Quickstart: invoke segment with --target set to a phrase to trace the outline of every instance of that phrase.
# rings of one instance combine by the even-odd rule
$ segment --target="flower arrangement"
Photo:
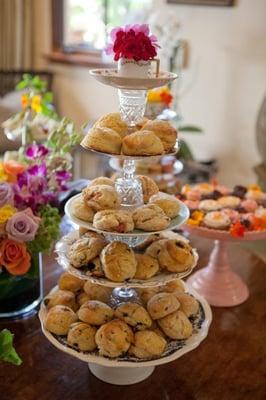
[[[140,24],[136,24],[132,25],[127,25],[124,27],[116,27],[111,31],[110,35],[112,42],[108,45],[105,52],[109,55],[114,54],[114,61],[117,61],[122,58],[135,60],[136,61],[144,60],[146,61],[151,60],[155,58],[157,54],[157,49],[159,47],[156,36],[150,34],[150,30],[147,24],[138,25]]]

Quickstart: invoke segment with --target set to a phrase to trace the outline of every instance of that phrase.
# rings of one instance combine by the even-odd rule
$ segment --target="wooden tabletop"
[[[236,244],[232,244],[229,253],[234,270],[248,283],[251,297],[243,304],[232,308],[213,308],[213,320],[208,337],[198,348],[175,361],[156,368],[154,372],[147,380],[135,385],[127,386],[114,386],[101,382],[91,374],[86,364],[59,351],[46,340],[41,331],[37,315],[24,320],[10,322],[0,321],[0,329],[6,327],[15,333],[15,346],[24,363],[19,367],[4,363],[0,363],[0,400],[7,400],[123,400],[134,400],[138,399],[153,400],[258,400],[266,399],[266,317],[265,313],[266,287],[266,264]],[[54,286],[61,271],[52,256],[45,258],[44,266],[45,274],[45,289],[46,293]],[[213,243],[207,239],[195,239],[191,240],[198,249],[200,257],[199,267],[205,266]]]

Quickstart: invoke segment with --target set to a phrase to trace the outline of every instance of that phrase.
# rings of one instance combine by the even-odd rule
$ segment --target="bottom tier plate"
[[[212,318],[211,310],[206,300],[193,290],[189,289],[189,292],[198,300],[200,305],[198,314],[192,318],[190,318],[193,326],[193,333],[191,337],[186,340],[173,340],[169,342],[165,351],[162,356],[152,359],[141,360],[131,356],[120,357],[113,359],[106,357],[100,356],[97,351],[91,352],[83,352],[69,346],[66,341],[65,337],[56,336],[45,329],[44,324],[46,313],[46,308],[42,302],[39,314],[42,330],[47,339],[56,347],[60,350],[77,358],[83,361],[108,367],[129,367],[133,368],[140,367],[150,367],[164,364],[172,361],[193,350],[206,338]]]

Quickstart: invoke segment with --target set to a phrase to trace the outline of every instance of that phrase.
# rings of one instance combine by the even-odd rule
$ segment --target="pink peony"
[[[28,208],[15,214],[7,221],[6,226],[6,231],[8,235],[8,238],[17,241],[22,242],[26,242],[31,241],[35,238],[41,219],[35,216],[30,208]]]

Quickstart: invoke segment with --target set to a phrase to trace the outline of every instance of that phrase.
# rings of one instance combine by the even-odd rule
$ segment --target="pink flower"
[[[41,219],[33,214],[32,209],[28,208],[23,211],[21,211],[15,214],[7,221],[6,226],[6,231],[8,235],[8,238],[17,241],[22,242],[26,242],[31,241],[35,238]]]
[[[5,205],[8,204],[13,205],[13,193],[11,185],[7,183],[3,182],[1,182],[0,185],[0,208]]]

